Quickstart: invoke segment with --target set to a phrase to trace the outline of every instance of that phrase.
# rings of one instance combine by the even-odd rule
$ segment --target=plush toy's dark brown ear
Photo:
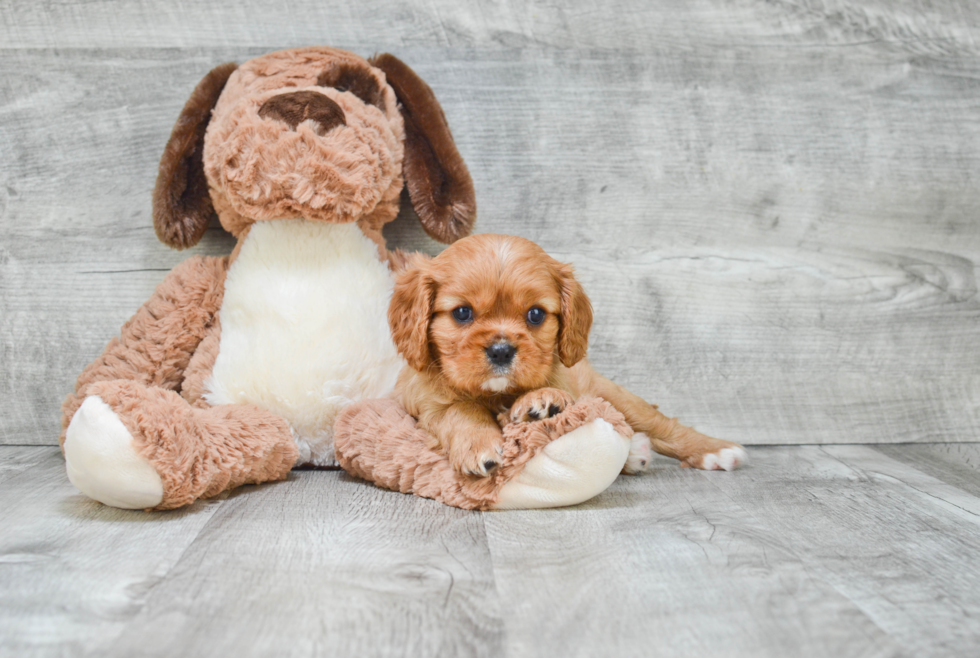
[[[430,87],[408,66],[392,55],[384,53],[369,59],[371,64],[384,72],[388,83],[395,91],[404,120],[406,136],[404,170],[405,181],[414,207],[426,232],[433,238],[447,244],[470,234],[476,215],[475,189],[468,170],[456,147],[441,107]]]
[[[195,245],[201,238],[214,214],[204,170],[203,157],[205,132],[213,109],[229,77],[238,66],[234,63],[226,63],[215,68],[207,74],[195,88],[180,114],[161,158],[158,176],[153,194],[153,220],[157,236],[162,242],[176,249],[183,249]]]

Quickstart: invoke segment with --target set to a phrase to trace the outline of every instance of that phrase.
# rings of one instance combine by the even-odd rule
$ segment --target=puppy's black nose
[[[492,345],[485,350],[488,358],[491,363],[496,366],[505,366],[511,363],[516,353],[516,347],[507,342],[500,342]]]

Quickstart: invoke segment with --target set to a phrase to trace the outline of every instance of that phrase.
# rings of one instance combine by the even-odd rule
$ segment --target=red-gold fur
[[[484,234],[461,239],[432,260],[417,259],[399,276],[388,313],[395,344],[408,362],[397,383],[398,399],[447,454],[454,469],[477,476],[489,474],[499,462],[502,423],[533,420],[557,413],[585,394],[605,398],[624,415],[634,431],[647,433],[655,450],[680,460],[684,466],[712,468],[715,462],[703,462],[706,455],[739,445],[705,436],[663,415],[652,405],[595,372],[585,359],[592,318],[591,304],[569,265],[557,262],[531,241],[516,237]],[[494,344],[507,344],[516,349],[512,363],[494,367],[486,350]],[[546,312],[542,322],[534,326],[526,315],[535,306]],[[453,317],[454,308],[472,308],[472,319],[461,322]]]

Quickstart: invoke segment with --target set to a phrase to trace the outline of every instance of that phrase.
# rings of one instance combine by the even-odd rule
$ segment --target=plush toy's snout
[[[298,91],[276,95],[264,102],[257,113],[260,117],[282,121],[295,130],[300,123],[307,120],[311,120],[319,124],[322,135],[339,125],[347,125],[346,117],[342,108],[334,101],[324,94],[313,91]]]

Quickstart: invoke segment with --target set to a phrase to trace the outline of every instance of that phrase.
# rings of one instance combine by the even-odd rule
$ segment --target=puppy
[[[711,438],[664,416],[652,405],[595,372],[585,359],[592,316],[591,304],[569,265],[554,260],[533,242],[518,237],[482,234],[458,240],[435,258],[415,257],[398,276],[388,312],[394,343],[409,364],[400,374],[395,394],[406,409],[446,452],[454,469],[473,476],[487,476],[499,465],[503,426],[510,422],[528,422],[556,415],[582,395],[600,396],[617,408],[637,434],[626,470],[631,473],[646,465],[652,449],[681,461],[681,466],[730,470],[746,460],[746,452],[738,444]]]

